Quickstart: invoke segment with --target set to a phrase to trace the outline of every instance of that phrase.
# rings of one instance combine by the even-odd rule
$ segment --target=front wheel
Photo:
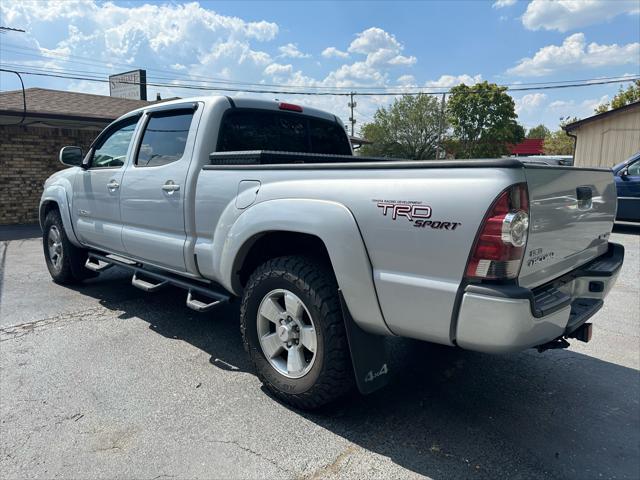
[[[345,329],[340,307],[337,284],[332,271],[322,262],[302,256],[278,257],[266,262],[253,273],[246,287],[241,306],[241,326],[245,348],[249,353],[260,379],[275,396],[298,408],[311,409],[318,408],[339,398],[352,389],[354,382]]]
[[[46,264],[52,278],[56,283],[65,284],[70,284],[75,283],[92,276],[92,272],[83,267],[87,259],[87,252],[73,245],[67,237],[60,214],[57,210],[51,210],[46,215],[43,227],[43,245]]]

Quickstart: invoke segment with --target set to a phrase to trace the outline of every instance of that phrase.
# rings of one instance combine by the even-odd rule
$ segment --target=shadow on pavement
[[[33,238],[38,238],[42,236],[42,232],[38,224],[29,224],[25,225],[0,225],[0,241],[4,241],[21,240]]]
[[[404,339],[389,339],[394,377],[388,388],[367,397],[356,395],[319,413],[298,412],[301,416],[365,449],[375,452],[414,472],[434,478],[507,478],[554,477],[583,479],[600,478],[638,478],[640,474],[640,379],[638,371],[567,350],[539,354],[532,350],[515,355],[491,356]],[[151,295],[129,286],[127,273],[113,269],[79,287],[78,291],[99,299],[104,307],[120,311],[122,319],[136,317],[148,322],[150,329],[166,337],[187,342],[210,355],[212,364],[228,370],[253,371],[242,346],[238,323],[238,306],[233,304],[209,314],[198,314],[185,308],[185,292],[171,287]]]
[[[614,224],[613,233],[629,234],[640,235],[640,223],[632,223],[628,222],[622,223],[619,222]]]

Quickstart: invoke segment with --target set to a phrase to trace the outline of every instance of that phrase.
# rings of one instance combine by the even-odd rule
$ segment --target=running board
[[[209,303],[206,303],[193,297],[192,289],[189,289],[186,302],[186,306],[196,311],[200,312],[204,312],[208,311],[217,306],[224,302],[219,299]]]
[[[85,268],[94,272],[99,273],[108,269],[114,265],[111,263],[105,263],[91,257],[88,257],[86,262],[84,266]]]
[[[120,257],[108,256],[93,252],[89,252],[89,260],[95,265],[99,265],[102,263],[109,265],[103,267],[103,270],[114,265],[133,271],[132,285],[145,291],[150,292],[156,291],[161,288],[167,285],[173,285],[188,291],[186,305],[193,310],[200,312],[206,312],[217,306],[221,305],[229,301],[230,297],[226,292],[209,287],[202,283],[197,281],[193,281],[177,275],[155,271],[145,269],[142,265]],[[201,300],[194,298],[194,293],[213,301],[207,303]]]
[[[148,281],[142,279],[138,277],[138,272],[133,274],[131,282],[132,285],[138,288],[147,292],[154,292],[167,285],[168,281],[166,280],[160,281],[157,283],[152,283]]]

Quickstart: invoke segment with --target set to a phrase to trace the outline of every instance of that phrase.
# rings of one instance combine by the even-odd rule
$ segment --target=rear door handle
[[[171,194],[176,191],[180,191],[180,185],[176,184],[173,180],[169,180],[162,186],[162,190],[170,194]]]
[[[107,185],[108,190],[112,192],[118,189],[120,185],[119,184],[116,180],[111,180]]]

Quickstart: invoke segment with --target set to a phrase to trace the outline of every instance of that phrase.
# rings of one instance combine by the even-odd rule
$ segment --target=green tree
[[[462,84],[452,88],[447,107],[449,121],[452,127],[453,133],[459,144],[461,156],[465,158],[479,158],[496,157],[509,153],[509,144],[518,144],[524,137],[524,128],[517,123],[517,116],[513,99],[506,92],[506,88],[485,82],[470,86]]]
[[[412,159],[419,160],[435,158],[436,149],[440,125],[440,109],[438,100],[432,96],[426,95],[405,95],[395,100],[391,106],[379,108],[374,115],[374,122],[363,125],[359,133],[365,138],[374,143],[370,145],[363,145],[360,150],[362,155]]]
[[[616,109],[632,103],[640,101],[640,80],[636,80],[625,89],[622,85],[619,90],[610,103],[604,103],[595,107],[595,114],[603,113],[611,109]]]
[[[543,124],[539,124],[539,125],[532,128],[527,132],[526,137],[532,139],[543,139],[550,135],[551,131]]]
[[[543,147],[544,153],[550,155],[573,155],[574,153],[575,141],[573,137],[569,136],[563,128],[565,126],[580,120],[576,117],[566,117],[561,120],[559,129],[551,133],[545,139]]]

